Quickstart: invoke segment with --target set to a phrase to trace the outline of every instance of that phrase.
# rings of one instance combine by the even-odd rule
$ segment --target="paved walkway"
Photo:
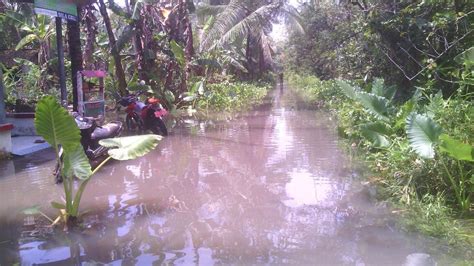
[[[43,138],[39,136],[18,136],[16,137],[12,137],[12,153],[13,155],[22,156],[36,152],[42,150],[49,148],[50,146],[47,142],[39,143],[35,143],[35,141],[39,140],[43,140]]]

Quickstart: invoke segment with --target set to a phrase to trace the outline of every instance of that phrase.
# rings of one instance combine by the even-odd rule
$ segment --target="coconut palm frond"
[[[217,14],[215,21],[212,26],[207,33],[203,38],[201,45],[201,50],[207,50],[212,44],[214,42],[227,32],[236,24],[240,22],[245,17],[246,13],[245,6],[237,0],[232,0],[221,13]]]
[[[271,45],[271,41],[267,35],[265,34],[263,30],[261,30],[260,34],[260,38],[259,40],[263,55],[264,61],[265,64],[269,66],[273,66],[273,62],[274,64],[272,53],[273,55],[273,50]]]
[[[284,16],[288,23],[291,30],[294,31],[304,34],[306,31],[304,25],[303,20],[298,11],[296,8],[290,5],[285,5],[281,8],[281,12]]]
[[[269,22],[269,18],[275,10],[277,6],[274,4],[271,4],[260,7],[248,16],[244,18],[237,23],[223,34],[224,35],[219,36],[209,49],[210,51],[216,47],[222,46],[229,43],[238,38],[243,38],[250,32],[256,33],[260,33],[268,22]]]
[[[215,16],[224,11],[227,7],[227,5],[211,5],[203,3],[199,3],[196,10],[196,14],[199,20],[200,19],[202,22],[206,18],[210,16]]]
[[[222,55],[221,56],[225,64],[228,64],[245,73],[249,72],[248,71],[242,63],[243,62],[245,61],[245,58],[238,55],[236,54],[231,53]]]

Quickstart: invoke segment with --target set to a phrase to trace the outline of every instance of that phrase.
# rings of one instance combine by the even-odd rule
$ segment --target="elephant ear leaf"
[[[142,156],[154,149],[162,138],[161,136],[151,134],[149,135],[134,136],[115,138],[105,139],[100,141],[99,144],[110,149],[108,152],[110,156],[114,159],[119,160],[128,160],[137,158]]]
[[[372,91],[371,89],[372,94],[382,97],[383,97],[390,101],[391,100],[392,100],[396,92],[396,87],[394,86],[386,86],[383,79],[378,78],[374,80],[374,82],[372,84]]]
[[[75,122],[72,116],[70,116],[67,110],[61,106],[59,104],[55,98],[51,96],[46,96],[39,101],[36,108],[35,121],[35,126],[37,133],[45,139],[51,146],[56,147],[61,144],[65,150],[72,150],[80,144],[80,131]]]
[[[357,100],[358,98],[358,94],[361,90],[359,87],[350,85],[350,84],[345,81],[341,80],[338,80],[336,81],[339,87],[347,97],[353,100]]]
[[[65,153],[64,160],[63,173],[68,177],[72,177],[74,176],[80,179],[87,179],[92,175],[91,166],[82,146],[83,145],[77,145],[75,149]]]
[[[447,153],[452,157],[458,160],[468,161],[473,162],[474,160],[473,156],[474,154],[474,149],[471,145],[463,143],[457,140],[453,139],[449,136],[443,133],[440,137],[441,142],[440,147],[441,150]]]
[[[358,93],[358,98],[361,104],[365,107],[367,111],[377,117],[377,118],[388,122],[390,119],[389,117],[391,114],[392,109],[391,108],[389,102],[386,98],[375,95],[371,93],[361,92]]]
[[[386,147],[390,146],[390,141],[388,137],[390,135],[390,131],[391,131],[384,123],[378,122],[374,122],[376,123],[370,123],[361,125],[360,127],[362,136],[363,136],[372,142],[373,145],[377,148],[386,148]]]
[[[434,145],[438,143],[442,130],[432,119],[426,116],[414,113],[412,113],[407,117],[406,126],[406,130],[408,138],[410,145],[415,152],[419,155],[424,158],[430,159],[434,158],[435,153],[434,149]]]

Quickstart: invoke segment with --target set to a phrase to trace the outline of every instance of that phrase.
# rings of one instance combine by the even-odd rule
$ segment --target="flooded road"
[[[7,162],[0,162],[0,265],[10,265],[16,262],[22,265],[45,264],[49,265],[96,264],[127,265],[176,264],[194,265],[233,264],[354,265],[402,265],[413,258],[424,264],[409,265],[433,265],[440,251],[430,246],[427,241],[398,232],[386,209],[370,199],[368,189],[363,186],[344,153],[340,150],[333,123],[326,113],[300,109],[295,101],[278,90],[260,108],[229,122],[206,122],[186,121],[160,143],[155,151],[140,159],[107,164],[89,183],[81,203],[81,210],[86,211],[84,225],[78,232],[64,233],[58,228],[52,235],[52,229],[35,225],[35,217],[27,217],[18,211],[38,203],[47,214],[54,215],[50,202],[61,198],[62,187],[52,184],[53,153],[48,152]]]

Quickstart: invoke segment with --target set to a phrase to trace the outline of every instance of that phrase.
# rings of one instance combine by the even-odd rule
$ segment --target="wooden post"
[[[73,111],[78,111],[78,104],[77,77],[77,72],[83,70],[83,61],[81,47],[80,28],[80,24],[76,21],[68,20],[67,25],[67,31],[69,52],[71,63],[72,92],[73,106]],[[78,6],[78,20],[80,21],[81,8]]]
[[[1,66],[0,68],[0,124],[6,123],[5,122],[6,117],[5,98],[5,93],[3,83],[3,74]]]
[[[60,17],[56,17],[56,34],[57,46],[58,58],[59,74],[60,84],[61,100],[61,104],[65,107],[67,107],[67,100],[66,81],[65,77],[64,56],[64,51],[62,37],[62,20]]]

